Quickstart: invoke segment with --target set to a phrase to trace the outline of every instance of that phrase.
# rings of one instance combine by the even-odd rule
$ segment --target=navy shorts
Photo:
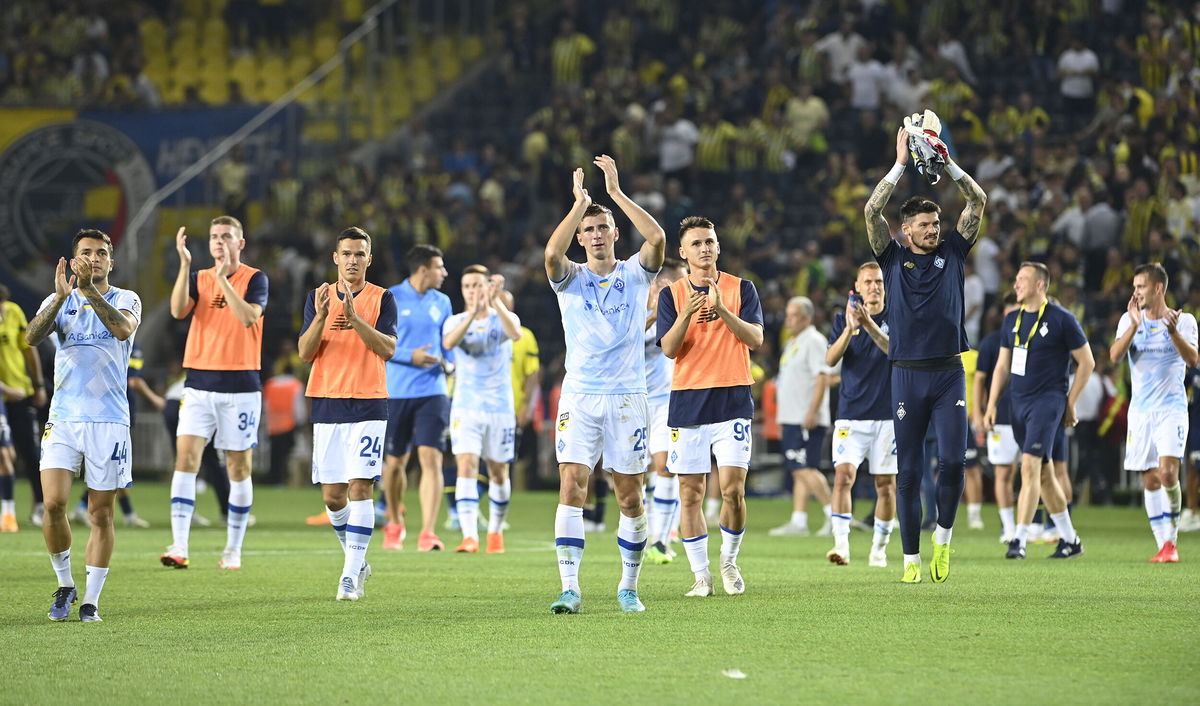
[[[1051,460],[1055,462],[1063,461],[1064,462],[1068,460],[1068,441],[1066,428],[1060,423],[1058,427],[1051,451]]]
[[[1047,460],[1054,459],[1056,438],[1062,437],[1062,455],[1065,460],[1065,435],[1062,425],[1065,402],[1064,396],[1051,395],[1020,401],[1012,400],[1012,426],[1015,441],[1023,454],[1029,454]]]
[[[426,397],[388,400],[388,417],[385,435],[386,441],[384,451],[386,455],[401,456],[411,452],[413,446],[427,446],[444,451],[449,423],[450,401],[446,395],[435,395]]]
[[[827,427],[816,427],[806,430],[800,425],[786,425],[781,425],[781,443],[784,454],[784,468],[789,471],[807,468],[819,468],[822,460],[823,443],[827,432]]]

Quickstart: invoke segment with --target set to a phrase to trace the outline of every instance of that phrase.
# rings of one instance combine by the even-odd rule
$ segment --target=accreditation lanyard
[[[1019,311],[1013,330],[1014,338],[1014,345],[1012,351],[1012,358],[1011,371],[1013,375],[1025,376],[1026,372],[1027,354],[1030,345],[1041,321],[1048,304],[1048,299],[1039,308],[1038,314],[1028,334],[1024,345],[1021,344],[1020,337],[1021,320],[1025,309]]]

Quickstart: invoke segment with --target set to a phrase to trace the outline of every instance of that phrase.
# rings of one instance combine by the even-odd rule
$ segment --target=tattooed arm
[[[882,213],[884,207],[896,187],[885,179],[879,182],[864,208],[867,234],[873,252],[877,255],[882,253],[891,239],[890,229],[887,222]]]
[[[73,275],[68,279],[66,273],[66,262],[64,258],[60,258],[56,267],[55,278],[55,294],[53,300],[44,307],[27,325],[25,338],[27,343],[32,347],[37,345],[48,336],[55,326],[57,314],[68,297],[76,281]]]
[[[44,307],[28,324],[26,331],[26,342],[32,347],[37,345],[43,340],[54,330],[56,318],[63,304],[66,300],[66,296],[56,296],[51,303]]]
[[[971,176],[964,172],[962,176],[954,182],[960,192],[966,201],[966,205],[960,216],[957,225],[957,230],[968,243],[973,243],[977,239],[981,220],[987,199],[987,195]]]
[[[93,286],[90,290],[80,289],[81,292],[92,306],[92,310],[108,330],[119,340],[124,341],[131,337],[137,329],[138,323],[133,315],[118,309],[109,303]]]
[[[895,144],[896,164],[891,171],[877,186],[865,205],[864,212],[868,237],[874,254],[878,255],[882,253],[891,239],[891,232],[883,213],[883,209],[895,188],[909,158],[908,143],[908,134],[902,126],[898,131]]]
[[[78,290],[87,300],[92,307],[93,312],[101,322],[118,340],[125,341],[133,335],[138,326],[138,320],[131,314],[118,309],[108,302],[97,288],[90,264],[82,258],[74,258],[71,263],[78,283]]]

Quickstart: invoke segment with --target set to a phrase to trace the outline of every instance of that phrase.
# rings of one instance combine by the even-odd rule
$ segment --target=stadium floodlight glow
[[[932,110],[926,109],[923,114],[914,113],[904,119],[904,128],[909,134],[908,146],[918,172],[924,176],[930,185],[938,184],[949,160],[948,150],[940,137],[942,126],[939,118]]]

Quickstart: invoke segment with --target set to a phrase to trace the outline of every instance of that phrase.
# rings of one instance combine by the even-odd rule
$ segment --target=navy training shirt
[[[387,399],[311,398],[311,423],[350,423],[374,420],[388,420]],[[397,326],[397,310],[396,301],[390,290],[385,290],[381,296],[380,309],[374,328],[382,334],[395,337]],[[300,336],[308,329],[316,314],[315,299],[315,289],[307,294]],[[336,292],[339,299],[344,299],[344,293]]]
[[[1047,303],[1045,311],[1031,339],[1028,338],[1038,317],[1037,312],[1015,311],[1006,316],[1000,331],[1002,335],[1001,346],[1012,349],[1014,345],[1014,326],[1021,315],[1019,336],[1022,346],[1029,340],[1025,375],[1010,375],[1010,387],[1014,405],[1033,399],[1044,394],[1053,394],[1065,397],[1068,391],[1070,366],[1072,358],[1071,352],[1088,342],[1077,319],[1073,314],[1057,304]]]
[[[754,405],[750,385],[717,388],[671,391],[668,412],[668,425],[673,428],[689,427],[737,419],[753,419]],[[740,284],[741,307],[738,315],[740,319],[749,323],[763,325],[761,302],[753,282],[743,278]],[[656,344],[661,347],[661,340],[674,324],[678,317],[673,296],[669,288],[664,288],[659,295],[658,314],[656,325]],[[695,291],[708,293],[709,286],[698,287],[689,283]]]
[[[852,334],[842,361],[838,419],[855,420],[891,420],[890,389],[891,365],[886,355],[875,343],[867,332],[861,326],[857,333]],[[831,346],[846,329],[845,312],[839,312],[834,319],[828,340]],[[871,317],[890,338],[890,328],[886,321],[887,310]]]
[[[882,269],[889,304],[886,309],[889,328],[889,359],[893,361],[910,361],[949,358],[969,349],[964,323],[964,298],[965,260],[972,246],[956,229],[944,236],[935,251],[929,255],[916,253],[891,239],[883,252],[875,256]]]
[[[1005,328],[1000,329],[992,332],[983,338],[978,347],[977,372],[986,373],[987,379],[985,390],[989,391],[998,358],[1001,341]],[[996,425],[1011,425],[1011,404],[1009,398],[1009,386],[1006,386],[1002,391],[997,402]],[[967,384],[973,384],[972,380]]]

